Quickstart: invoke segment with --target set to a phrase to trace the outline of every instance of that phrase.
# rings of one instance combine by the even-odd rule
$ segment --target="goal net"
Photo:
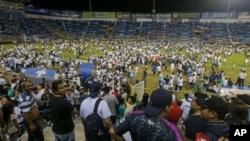
[[[144,81],[142,81],[132,86],[131,91],[131,95],[137,94],[137,97],[140,101],[142,99],[144,92]]]

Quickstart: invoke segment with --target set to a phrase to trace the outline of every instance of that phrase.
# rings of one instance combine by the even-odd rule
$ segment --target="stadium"
[[[179,100],[184,98],[184,94],[193,94],[198,91],[222,97],[232,97],[238,94],[250,94],[250,80],[247,74],[249,69],[248,61],[250,54],[250,16],[249,1],[245,0],[236,1],[232,0],[215,1],[206,3],[195,0],[189,3],[181,0],[175,2],[150,0],[142,1],[110,1],[100,2],[93,0],[86,1],[64,2],[58,7],[59,1],[20,1],[0,1],[0,22],[1,66],[0,70],[8,83],[12,80],[13,75],[33,80],[35,84],[41,84],[44,77],[48,83],[59,74],[62,79],[71,86],[77,84],[81,87],[83,82],[91,79],[99,81],[106,85],[110,86],[113,90],[118,89],[125,83],[129,85],[130,95],[136,94],[138,100],[142,100],[144,92],[150,94],[161,86],[170,90]],[[81,121],[77,119],[76,140],[83,140]],[[44,132],[48,133],[44,140],[53,140],[53,134],[50,127],[45,125]],[[209,83],[208,88],[203,87],[206,79],[212,80],[212,76],[216,76],[216,82]],[[27,135],[23,135],[19,140],[27,140]],[[180,76],[183,80],[182,85],[178,85]],[[171,79],[167,85],[165,78]],[[228,85],[228,80],[232,81],[232,85]],[[144,70],[148,70],[145,77]],[[99,74],[106,74],[105,78]],[[243,74],[245,78],[238,78]]]

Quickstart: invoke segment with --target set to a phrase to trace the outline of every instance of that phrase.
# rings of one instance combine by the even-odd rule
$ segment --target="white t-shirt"
[[[93,98],[89,97],[87,98],[83,101],[82,102],[80,108],[80,116],[85,119],[86,119],[86,117],[92,113],[93,113],[94,109],[95,103],[96,102],[98,98]],[[104,119],[109,118],[111,115],[111,113],[107,103],[105,100],[102,100],[99,104],[97,111],[97,112],[103,120]]]

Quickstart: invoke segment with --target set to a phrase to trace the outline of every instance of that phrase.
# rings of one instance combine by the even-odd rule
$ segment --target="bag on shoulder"
[[[107,137],[108,131],[104,124],[103,119],[99,116],[97,112],[98,106],[100,102],[103,99],[98,99],[95,104],[94,110],[92,114],[88,115],[84,121],[84,128],[86,137],[88,141],[94,141],[94,140],[98,141],[99,139]]]
[[[206,127],[204,130],[197,133],[196,134],[195,141],[210,141],[212,140],[208,137],[207,136],[204,132],[210,132],[215,135],[219,138],[225,135],[226,134],[222,131],[214,127]]]

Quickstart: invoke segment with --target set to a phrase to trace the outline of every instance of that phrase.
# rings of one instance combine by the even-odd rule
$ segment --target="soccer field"
[[[225,77],[230,78],[234,81],[232,82],[235,83],[246,58],[244,52],[239,53],[235,53],[233,50],[233,54],[229,57],[227,57],[227,61],[226,64],[220,66],[222,67],[215,67],[215,72],[222,70],[225,72]],[[107,45],[105,43],[101,45],[91,42],[83,45],[86,47],[86,54],[82,56],[74,55],[73,56],[73,51],[71,51],[69,46],[69,49],[63,51],[62,53],[66,60],[72,58],[70,59],[74,59],[78,57],[81,59],[87,60],[87,59],[90,55],[94,53],[98,55],[103,55],[102,48],[103,47]],[[148,68],[148,73],[145,91],[146,92],[150,94],[153,90],[158,88],[158,74],[154,75],[151,71],[151,64],[150,64],[143,66],[139,65],[139,71],[136,79],[141,80],[142,78],[143,71],[145,67]],[[197,91],[197,87],[193,88],[189,88],[185,86],[184,86],[182,90],[178,92],[178,98],[183,98],[184,93],[193,93]],[[46,54],[44,50],[43,50],[41,46],[47,46],[52,49],[52,44],[46,44],[36,43],[38,44],[34,44],[38,47],[36,52]],[[167,69],[162,69],[163,76],[170,75],[170,69],[169,64],[165,64],[167,65]],[[4,50],[11,48],[15,49],[15,45],[13,44],[6,44],[1,48]],[[210,72],[212,63],[212,60],[207,60],[209,61],[205,64],[205,68]],[[167,52],[164,48],[160,48],[160,52],[166,55],[167,55],[172,52]],[[249,82],[250,83],[249,74],[245,80],[245,84],[246,86]],[[186,55],[186,53],[185,48],[184,50],[177,52],[180,54]],[[184,76],[184,85],[187,84],[187,78],[188,77]],[[234,61],[236,64],[235,70],[232,70],[232,67]],[[197,80],[197,85],[203,80]],[[248,64],[246,71],[247,69],[247,72],[250,68]],[[199,60],[200,56],[200,54],[197,55],[198,59],[196,60]],[[50,68],[53,69],[61,69],[58,67],[54,68]],[[112,51],[112,48],[108,48],[109,51]],[[221,58],[225,57],[221,54]],[[24,45],[28,47],[29,44]],[[222,61],[224,59],[221,59],[221,63]],[[76,52],[77,52],[78,55],[78,49]]]

